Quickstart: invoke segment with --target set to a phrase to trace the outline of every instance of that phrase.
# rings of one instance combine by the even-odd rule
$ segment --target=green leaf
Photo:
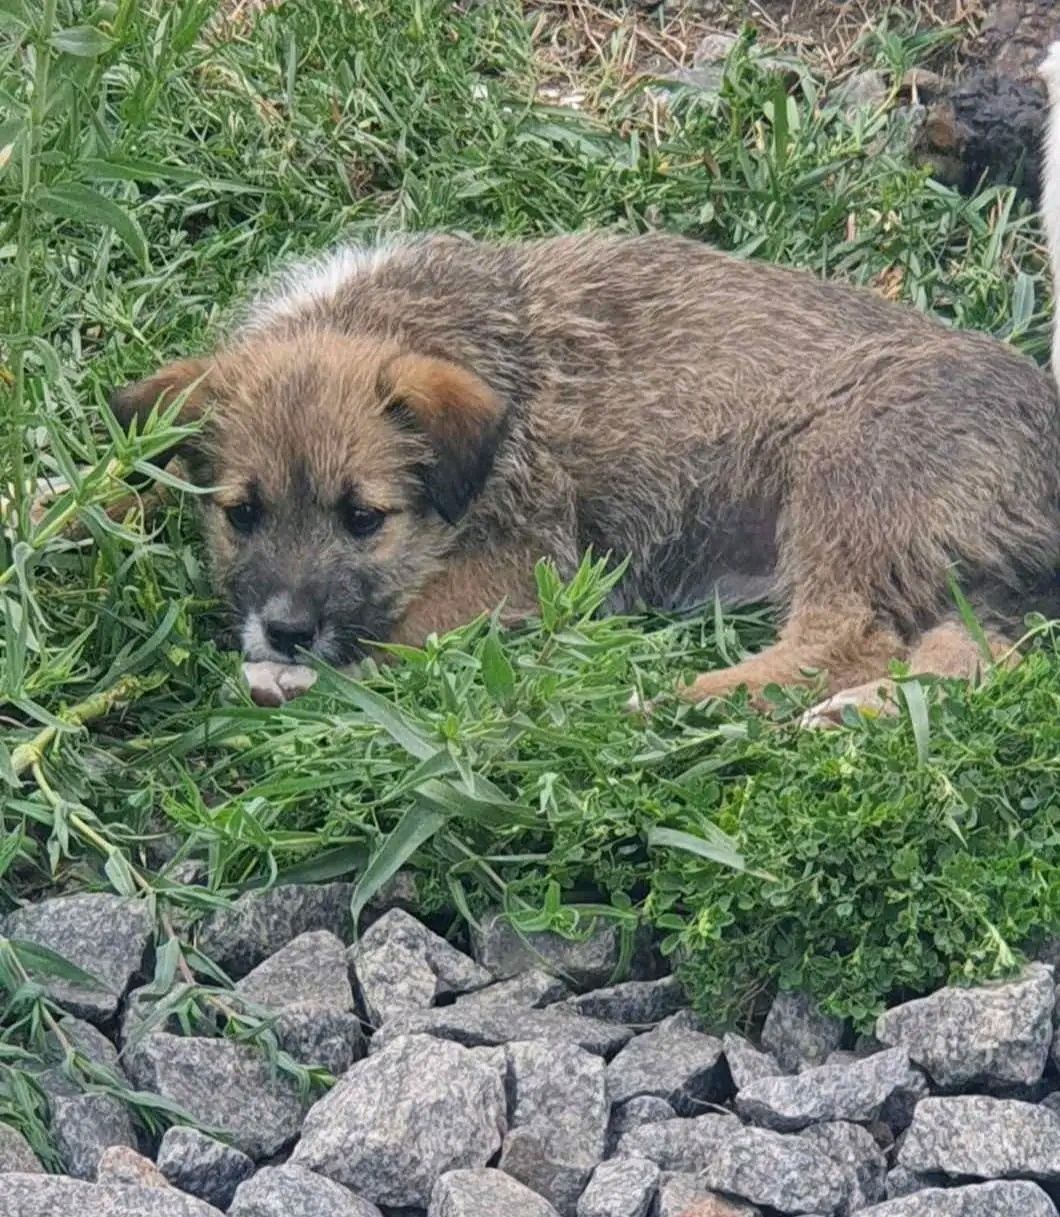
[[[321,680],[322,686],[335,688],[339,696],[361,710],[365,716],[388,734],[395,743],[417,759],[425,760],[439,752],[439,745],[429,739],[414,726],[410,718],[396,705],[359,682],[330,670],[323,673]]]
[[[146,269],[149,265],[147,243],[141,227],[134,217],[115,201],[89,187],[76,183],[62,183],[38,191],[34,198],[40,208],[52,215],[90,225],[100,225],[114,230],[140,264]]]
[[[497,634],[495,623],[490,629],[483,641],[480,658],[483,680],[486,690],[495,701],[506,702],[515,690],[515,672],[505,653]]]
[[[708,822],[704,822],[702,836],[664,827],[657,827],[648,831],[647,840],[649,846],[659,848],[671,848],[690,853],[733,870],[743,872],[748,870],[745,858],[738,850],[734,841],[720,829]]]
[[[114,46],[112,39],[95,27],[83,25],[68,28],[57,32],[52,36],[52,45],[59,52],[85,58],[96,58]]]
[[[351,913],[355,927],[365,906],[380,889],[395,875],[414,853],[444,825],[447,817],[418,804],[407,809],[398,823],[375,852],[355,886],[351,899]]]
[[[924,687],[918,680],[902,681],[899,685],[910,720],[916,746],[918,761],[922,766],[927,764],[930,754],[930,719]]]
[[[50,976],[75,984],[104,992],[110,992],[109,986],[54,951],[41,945],[10,937],[6,941],[24,968],[33,975],[42,974]]]

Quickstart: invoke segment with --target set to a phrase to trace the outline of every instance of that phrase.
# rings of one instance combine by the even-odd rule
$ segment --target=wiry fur
[[[1046,126],[1041,199],[1041,211],[1051,257],[1054,285],[1060,285],[1060,41],[1052,45],[1039,71],[1047,87],[1049,102],[1049,112]],[[1054,377],[1060,378],[1060,310],[1054,315],[1054,332],[1052,350],[1052,369]]]
[[[198,453],[202,477],[224,488],[206,509],[208,539],[219,584],[247,628],[249,659],[279,659],[254,631],[255,616],[279,595],[310,605],[318,653],[335,662],[356,656],[361,638],[417,642],[505,601],[513,617],[534,609],[533,563],[547,554],[569,573],[587,546],[631,561],[613,607],[682,605],[706,600],[717,587],[729,603],[770,597],[783,612],[779,643],[735,668],[702,677],[689,691],[695,697],[806,679],[808,669],[825,671],[829,691],[881,678],[892,657],[912,656],[927,641],[936,667],[968,666],[967,640],[949,624],[951,570],[979,605],[1008,610],[1049,573],[1060,550],[1060,407],[1053,384],[1015,350],[977,333],[957,332],[872,294],[769,265],[741,262],[690,240],[656,235],[631,238],[577,236],[494,245],[436,235],[364,257],[348,253],[300,278],[295,272],[210,359],[181,366],[202,376],[190,408],[212,406]],[[390,513],[377,536],[357,541],[343,533],[337,504],[348,495]],[[114,408],[126,418],[180,386],[164,374],[118,393]],[[221,507],[249,495],[261,501],[264,523],[248,538],[232,533]]]

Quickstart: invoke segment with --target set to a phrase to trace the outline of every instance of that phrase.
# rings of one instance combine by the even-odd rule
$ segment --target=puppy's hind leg
[[[960,621],[953,618],[926,632],[909,656],[910,677],[925,676],[960,679],[975,682],[981,679],[990,662],[983,653],[980,642],[971,635]],[[874,680],[842,690],[807,711],[802,720],[802,726],[816,728],[841,725],[844,710],[850,706],[870,715],[895,715],[899,707],[896,681],[889,678]],[[988,632],[986,636],[993,663],[1010,663],[1016,661],[1011,641],[998,633]]]
[[[796,603],[776,644],[730,668],[703,674],[678,692],[683,700],[697,702],[710,698],[727,696],[745,686],[756,703],[761,703],[763,690],[770,685],[812,684],[822,680],[827,690],[836,690],[866,681],[875,674],[884,675],[891,659],[903,656],[906,648],[896,634],[879,620],[869,601],[853,596],[829,598],[815,603]]]

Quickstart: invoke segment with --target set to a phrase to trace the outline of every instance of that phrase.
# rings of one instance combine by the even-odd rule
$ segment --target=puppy
[[[611,609],[678,608],[719,596],[727,606],[771,599],[784,622],[776,644],[731,668],[705,673],[681,691],[691,701],[809,680],[838,698],[821,712],[873,700],[893,658],[938,675],[971,675],[982,656],[953,613],[949,579],[954,572],[977,610],[1000,622],[1051,576],[1060,547],[1060,405],[1054,386],[1029,359],[983,334],[956,331],[872,293],[769,265],[744,262],[675,236],[571,236],[502,245],[434,235],[367,250],[344,248],[292,272],[251,305],[227,341],[209,355],[178,361],[113,395],[113,412],[125,423],[182,394],[184,419],[203,419],[202,431],[184,453],[193,477],[218,489],[201,504],[214,578],[237,619],[247,661],[292,664],[307,653],[342,666],[379,641],[418,644],[501,604],[512,621],[535,611],[534,564],[545,555],[570,574],[587,546],[630,562]],[[266,701],[294,695],[305,681],[274,681]]]

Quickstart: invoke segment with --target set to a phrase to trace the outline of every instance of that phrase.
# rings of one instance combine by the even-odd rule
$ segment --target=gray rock
[[[365,1042],[359,1019],[353,1013],[354,997],[348,974],[346,949],[341,941],[328,931],[312,931],[298,936],[237,983],[235,990],[245,1001],[261,1008],[267,1014],[275,1014],[274,1029],[280,1046],[302,1064],[322,1066],[337,1077],[364,1054]]]
[[[724,1100],[733,1091],[720,1040],[698,1032],[667,1028],[660,1028],[652,1032],[635,1037],[615,1057],[608,1066],[608,1088],[613,1102],[622,1102],[638,1096],[651,1095],[669,1101],[678,1115],[700,1115],[705,1104]]]
[[[665,1100],[652,1096],[641,1096],[613,1105],[608,1134],[608,1157],[612,1154],[623,1136],[632,1129],[663,1120],[673,1119],[677,1114],[672,1106]]]
[[[1060,1182],[1060,1119],[1042,1106],[981,1096],[926,1098],[917,1105],[912,1122],[899,1151],[898,1164],[917,1174],[935,1173],[958,1179],[998,1179],[1020,1178]]]
[[[9,1173],[18,1173],[27,1174],[40,1173],[44,1170],[30,1144],[19,1130],[0,1121],[0,1174]]]
[[[223,1217],[220,1211],[176,1190],[132,1185],[98,1185],[64,1177],[18,1174],[4,1175],[0,1196],[0,1217]]]
[[[922,1177],[900,1166],[896,1166],[888,1172],[885,1182],[885,1194],[887,1199],[901,1198],[921,1191],[930,1186]]]
[[[222,1210],[229,1208],[238,1186],[253,1175],[255,1167],[252,1159],[240,1151],[190,1127],[172,1126],[163,1135],[156,1162],[165,1178],[176,1187]]]
[[[109,1095],[84,1093],[73,1096],[52,1098],[51,1136],[68,1174],[78,1179],[95,1180],[101,1156],[111,1145],[138,1149],[137,1138],[128,1109],[117,1099]]]
[[[492,975],[414,918],[399,908],[387,913],[371,926],[349,951],[349,961],[356,974],[366,1013],[372,1025],[381,1026],[391,1018],[434,1005],[437,998],[482,989],[493,981]]]
[[[844,1168],[851,1182],[846,1205],[849,1212],[854,1212],[883,1200],[886,1195],[887,1160],[871,1134],[860,1125],[839,1122],[815,1125],[803,1131],[800,1136]]]
[[[722,1040],[723,1051],[727,1062],[735,1089],[739,1090],[754,1081],[764,1078],[781,1076],[784,1072],[771,1054],[758,1050],[745,1038],[732,1033],[727,1033]]]
[[[426,1036],[398,1037],[378,1053],[354,1065],[330,1093],[311,1108],[291,1161],[324,1175],[380,1205],[426,1207],[436,1180],[449,1171],[486,1165],[499,1149],[507,1127],[505,1090],[496,1070],[456,1044]]]
[[[373,1054],[400,1036],[425,1034],[454,1041],[467,1047],[490,1046],[525,1040],[540,1040],[556,1044],[574,1044],[588,1051],[607,1057],[612,1056],[632,1038],[631,1029],[574,1014],[565,1008],[551,1007],[540,1010],[500,1005],[468,1003],[415,1012],[390,1021],[371,1038],[369,1049]]]
[[[757,1205],[769,1206],[785,1214],[839,1214],[851,1189],[848,1175],[835,1161],[802,1138],[786,1136],[770,1131],[746,1127],[731,1115],[705,1115],[689,1119],[680,1119],[650,1124],[626,1134],[619,1145],[619,1154],[647,1157],[666,1171],[697,1172],[706,1190],[724,1192]]]
[[[498,979],[508,979],[534,967],[561,976],[576,990],[586,991],[609,984],[622,962],[620,933],[613,923],[597,920],[586,938],[579,940],[567,939],[553,932],[519,933],[503,914],[498,913],[483,919],[472,935],[472,945],[478,962]]]
[[[1043,1075],[1052,1041],[1052,1018],[1056,1002],[1055,983],[1049,968],[1035,963],[1016,981],[973,988],[946,987],[926,998],[901,1005],[879,1016],[875,1034],[882,1043],[903,1047],[913,1061],[925,1069],[939,1087],[948,1088],[1035,1084]]]
[[[428,1217],[556,1217],[556,1210],[543,1198],[500,1171],[489,1169],[462,1169],[449,1172],[438,1180],[431,1195]]]
[[[145,903],[103,893],[94,893],[53,898],[19,909],[0,920],[0,934],[52,950],[99,982],[91,987],[66,980],[49,978],[44,983],[45,990],[54,1001],[73,1014],[99,1023],[114,1016],[127,986],[140,968],[154,927],[151,912]]]
[[[508,1045],[508,1069],[510,1104],[510,1129],[504,1141],[499,1168],[549,1200],[562,1217],[574,1217],[578,1199],[606,1150],[606,1137],[610,1110],[605,1066],[601,1058],[572,1045],[529,1042]]]
[[[293,1081],[271,1068],[262,1054],[250,1047],[230,1040],[175,1036],[167,1033],[153,1033],[145,1038],[137,1055],[138,1079],[143,1088],[164,1096],[204,1126],[224,1134],[234,1146],[256,1160],[272,1157],[296,1138],[306,1106]]]
[[[152,1161],[131,1148],[123,1145],[115,1145],[106,1149],[100,1157],[96,1178],[97,1183],[104,1184],[139,1186],[154,1188],[169,1188],[169,1183]]]
[[[848,77],[834,92],[832,100],[836,105],[846,109],[852,110],[864,107],[877,107],[888,99],[890,91],[886,77],[879,70],[870,68],[861,70]]]
[[[343,1011],[351,1010],[354,1004],[353,993],[349,978],[345,947],[341,940],[328,931],[310,931],[296,937],[255,968],[236,984],[235,991],[247,1001],[274,1010],[296,1008],[308,1005]]]
[[[67,1046],[91,1064],[106,1070],[120,1082],[124,1077],[119,1061],[117,1050],[109,1039],[90,1023],[67,1014],[57,1021],[61,1038],[51,1035],[49,1045],[49,1055],[54,1054],[53,1059],[58,1060],[65,1056]]]
[[[558,978],[535,968],[519,975],[456,998],[456,1006],[478,1005],[523,1006],[531,1008],[543,1008],[561,1001],[571,993],[566,984]]]
[[[267,890],[250,892],[240,897],[229,907],[210,914],[201,925],[198,936],[198,947],[233,977],[242,976],[297,937],[310,931],[327,930],[347,942],[352,932],[352,919],[350,914],[351,884],[333,883],[321,885],[282,885]]]
[[[646,1159],[627,1157],[600,1163],[577,1204],[577,1217],[649,1217],[656,1196],[660,1175],[658,1166]]]
[[[569,998],[566,1004],[578,1014],[633,1026],[651,1026],[676,1013],[685,1003],[684,993],[676,978],[672,976],[650,981],[631,981]]]
[[[241,1184],[228,1211],[229,1217],[382,1217],[377,1207],[346,1188],[307,1169],[291,1164],[283,1166],[263,1168],[250,1180]]]
[[[706,1188],[697,1174],[678,1172],[664,1172],[661,1178],[655,1217],[756,1217],[760,1210],[743,1202],[724,1197]]]
[[[822,1064],[831,1052],[840,1047],[844,1036],[844,1024],[836,1018],[823,1014],[812,1000],[804,993],[782,992],[775,998],[764,1024],[762,1035],[762,1046],[772,1054],[785,1073],[794,1073],[803,1068]]]
[[[1060,1117],[1060,1091],[1054,1091],[1040,1100],[1040,1105]]]
[[[1056,1217],[1057,1210],[1046,1194],[1035,1184],[1028,1182],[993,1182],[948,1190],[928,1189],[904,1198],[889,1201],[864,1211],[862,1217]]]
[[[744,1087],[736,1097],[736,1111],[750,1122],[779,1131],[796,1131],[816,1123],[839,1121],[874,1122],[895,1095],[920,1094],[924,1082],[902,1049],[892,1049],[846,1066],[825,1065],[809,1069],[794,1077],[763,1078]]]

